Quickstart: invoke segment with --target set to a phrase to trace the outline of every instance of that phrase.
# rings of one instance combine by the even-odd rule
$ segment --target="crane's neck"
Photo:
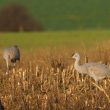
[[[77,71],[77,68],[81,67],[80,66],[80,62],[79,64],[80,58],[79,56],[75,61],[74,66]]]

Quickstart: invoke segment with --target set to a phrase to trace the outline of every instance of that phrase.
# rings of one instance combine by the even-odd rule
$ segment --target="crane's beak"
[[[72,53],[71,57],[75,56],[74,55],[74,53]]]
[[[72,53],[71,57],[73,60],[74,58],[73,59],[74,54],[74,53]]]

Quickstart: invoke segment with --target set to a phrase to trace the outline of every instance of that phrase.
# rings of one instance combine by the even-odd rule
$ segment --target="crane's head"
[[[74,53],[72,56],[73,59],[80,59],[80,57],[79,53]]]

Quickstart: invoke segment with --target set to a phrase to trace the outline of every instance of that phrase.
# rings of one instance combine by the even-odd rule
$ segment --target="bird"
[[[17,45],[13,45],[15,46],[12,46],[5,48],[3,54],[3,58],[4,58],[6,62],[7,70],[9,70],[10,63],[13,63],[14,68],[16,66],[16,62],[17,60],[20,61],[20,51]]]
[[[81,66],[80,61],[80,57],[79,53],[76,53],[72,55],[72,58],[75,59],[74,67],[77,72],[83,74],[87,74],[91,77],[97,82],[100,80],[104,79],[106,77],[110,77],[110,70],[107,66],[107,65],[94,62],[82,64]]]

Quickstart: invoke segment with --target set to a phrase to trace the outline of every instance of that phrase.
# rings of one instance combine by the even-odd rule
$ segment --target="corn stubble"
[[[65,50],[60,51],[60,55],[58,50],[51,50],[45,51],[34,53],[30,55],[23,54],[21,60],[20,64],[17,65],[16,69],[12,69],[10,70],[10,74],[6,75],[5,74],[5,65],[4,61],[0,61],[1,64],[0,69],[0,97],[3,104],[6,110],[93,110],[100,109],[105,110],[103,109],[109,110],[110,106],[110,79],[108,78],[103,80],[99,82],[99,85],[96,84],[93,79],[92,79],[87,75],[81,75],[75,71],[73,65],[74,61],[71,58],[72,50],[67,49]],[[109,65],[110,57],[110,49],[106,46],[100,45],[102,46],[101,48],[98,44],[97,48],[85,51],[82,50],[78,50],[81,54],[83,59],[84,57],[88,56],[88,61],[96,61],[100,63],[100,61]],[[85,63],[84,59],[81,60],[81,63]]]

